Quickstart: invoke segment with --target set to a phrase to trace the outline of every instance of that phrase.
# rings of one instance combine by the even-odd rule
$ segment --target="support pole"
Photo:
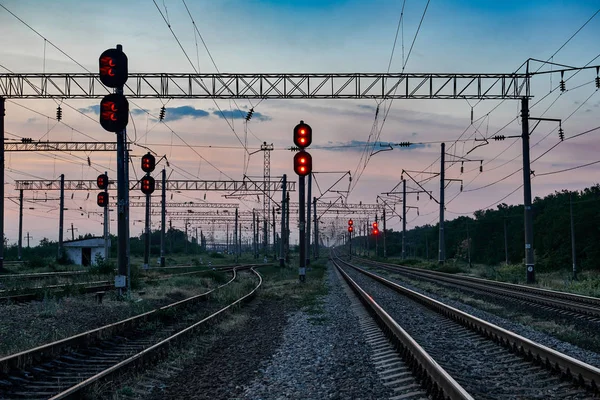
[[[226,244],[225,253],[228,254],[230,253],[230,243],[229,228],[229,224],[227,221],[226,228]],[[237,243],[237,239],[235,243],[234,241],[234,250]],[[236,228],[234,226],[234,232]],[[237,222],[236,225],[237,227]],[[237,215],[237,212],[236,213]]]
[[[149,265],[150,245],[151,236],[150,231],[151,231],[150,222],[150,216],[151,198],[150,194],[146,194],[145,217],[145,235],[144,260],[143,269],[145,270],[149,269]]]
[[[445,261],[445,246],[444,223],[444,202],[445,180],[445,143],[441,143],[441,151],[440,184],[440,196],[439,219],[439,253],[438,260],[439,264],[443,264]]]
[[[386,239],[386,214],[385,205],[384,203],[384,208],[382,213],[383,231],[382,229],[383,245],[383,257],[386,258],[387,258]]]
[[[349,260],[351,260],[352,254],[352,232],[348,231],[348,235],[349,253]]]
[[[310,260],[311,226],[311,209],[312,187],[312,172],[308,176],[308,186],[306,206],[307,206],[307,211],[306,234],[306,266],[310,265]]]
[[[508,245],[507,226],[507,221],[505,216],[503,223],[504,227],[504,237],[505,257],[505,264],[507,265],[509,264],[508,251]]]
[[[285,239],[286,223],[285,225],[286,217],[286,210],[288,206],[286,203],[286,195],[287,177],[284,173],[282,180],[282,198],[281,205],[282,203],[281,210],[281,237],[280,244],[279,263],[280,267],[285,267]]]
[[[469,227],[468,220],[466,225],[467,231],[467,240],[468,260],[469,268],[472,268],[471,257],[471,244],[469,231]]]
[[[74,234],[75,227],[74,229],[74,225],[75,224],[71,223],[71,229],[70,229],[72,233],[72,241],[76,240],[75,239]]]
[[[104,224],[103,228],[104,248],[104,258],[105,262],[108,262],[110,255],[110,227],[109,204],[108,201],[104,208]],[[104,193],[108,193],[108,188],[104,189]],[[105,175],[107,175],[107,171],[105,171]]]
[[[305,282],[306,276],[306,265],[305,246],[306,242],[305,221],[306,214],[305,195],[305,176],[299,176],[299,254],[299,278],[300,282]]]
[[[0,221],[0,238],[2,242],[0,246],[0,271],[4,271],[4,248],[5,244],[4,239],[4,204],[5,190],[4,185],[5,179],[4,175],[5,165],[5,158],[4,145],[2,145],[0,151]],[[5,98],[0,96],[0,143],[4,144],[5,137],[4,127],[5,113]]]
[[[238,258],[239,250],[238,248],[239,240],[238,238],[241,233],[238,229],[238,210],[236,207],[235,212],[235,219],[234,234],[235,246],[234,244],[235,259],[235,263],[238,263]]]
[[[61,174],[60,179],[60,196],[59,227],[59,232],[58,255],[58,259],[61,259],[63,255],[63,244],[64,222],[64,174]]]
[[[403,212],[402,219],[402,259],[406,259],[405,237],[406,235],[406,180],[403,180],[403,203],[402,208]]]
[[[571,239],[572,255],[573,275],[573,279],[577,281],[576,253],[575,236],[574,224],[573,207],[572,197],[572,193],[570,193],[570,217]]]
[[[523,167],[524,203],[525,246],[526,283],[535,283],[534,257],[533,244],[533,223],[531,201],[531,188],[530,165],[529,127],[529,99],[526,97],[522,97],[522,110],[521,114],[522,122],[522,135]]]
[[[19,228],[18,249],[18,260],[21,261],[22,259],[22,240],[23,234],[22,236],[23,222],[23,189],[20,189],[19,198]]]
[[[287,192],[286,197],[286,229],[285,238],[286,236],[285,243],[285,254],[286,262],[290,261],[289,249],[290,239],[290,196],[289,192]]]
[[[277,260],[277,253],[276,246],[277,242],[276,231],[276,213],[274,205],[272,208],[272,216],[273,242],[273,258]]]
[[[319,258],[319,245],[318,241],[319,237],[318,232],[318,226],[317,211],[316,207],[317,201],[316,197],[313,197],[313,209],[314,231],[314,241],[313,245],[314,257],[315,260]]]
[[[166,232],[165,234],[166,228],[166,170],[163,168],[161,175],[162,180],[161,195],[161,230],[160,247],[161,245],[160,254],[160,266],[165,268],[165,256]]]
[[[123,130],[117,133],[117,220],[117,250],[118,254],[117,259],[118,275],[121,280],[127,278],[129,269],[128,261],[129,259],[128,254],[129,212],[128,189],[128,157],[126,151],[126,132]],[[123,89],[119,88],[116,93],[123,93]],[[119,286],[119,294],[122,294],[122,288]],[[128,286],[129,282],[125,284]]]

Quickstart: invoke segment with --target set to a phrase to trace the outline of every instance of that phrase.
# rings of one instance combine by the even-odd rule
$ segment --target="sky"
[[[529,58],[573,66],[600,65],[600,17],[598,0],[559,1],[555,0],[432,0],[376,0],[368,2],[351,0],[188,0],[124,1],[55,0],[50,8],[43,0],[0,0],[0,37],[9,38],[0,49],[0,72],[96,72],[100,52],[122,43],[132,72],[218,72],[232,73],[285,72],[383,72],[496,73],[513,73]],[[474,150],[484,137],[521,135],[518,100],[389,100],[378,105],[375,100],[256,100],[182,100],[148,99],[134,101],[128,133],[132,146],[131,178],[140,177],[139,159],[148,147],[171,162],[166,172],[171,179],[242,179],[244,172],[255,179],[263,175],[263,152],[257,151],[263,142],[272,143],[271,176],[285,175],[296,181],[292,166],[292,128],[302,119],[313,127],[312,155],[316,180],[315,189],[323,201],[335,201],[339,193],[321,193],[349,170],[353,180],[346,203],[374,203],[379,194],[397,190],[403,168],[419,181],[440,170],[440,141],[446,142],[447,160],[465,157],[483,162],[466,162],[462,175],[459,163],[446,163],[446,178],[463,179],[463,192],[458,182],[450,182],[446,190],[446,219],[451,219],[500,204],[522,204],[521,139],[494,140]],[[114,137],[98,124],[97,100],[8,100],[6,105],[5,138],[62,141],[114,141]],[[599,164],[551,175],[544,174],[599,161],[599,130],[560,143],[556,122],[543,122],[531,133],[532,193],[537,198],[562,189],[578,190],[598,183]],[[63,173],[66,179],[95,179],[100,171],[116,175],[115,153],[22,153],[6,154],[5,235],[15,244],[18,234],[18,204],[13,181],[23,179],[55,179]],[[599,126],[600,96],[593,80],[598,75],[594,69],[565,74],[567,92],[554,90],[561,78],[557,73],[532,78],[531,117],[560,118],[566,139]],[[33,236],[32,245],[44,237],[58,239],[58,192],[25,192],[25,198],[51,199],[25,203],[24,232]],[[94,192],[66,193],[65,228],[76,227],[76,234],[103,232]],[[416,207],[407,214],[407,227],[438,223],[438,205],[426,196],[407,195],[407,204]],[[235,202],[219,192],[172,192],[172,201]],[[131,210],[131,235],[139,235],[143,228],[143,208]],[[242,209],[263,208],[254,195],[240,201]],[[437,198],[440,180],[436,178],[422,185]],[[390,150],[386,144],[405,141],[424,144]],[[373,145],[366,164],[359,161],[369,139]],[[388,221],[388,229],[401,230],[401,221],[395,216]],[[245,131],[243,115],[254,105],[255,112]],[[347,174],[333,190],[348,191],[349,182]],[[157,122],[155,118],[163,104],[166,108],[165,124]],[[532,69],[550,70],[558,67],[532,62]],[[57,103],[62,103],[63,117],[59,123],[55,119]],[[347,216],[340,215],[338,230],[345,229]],[[183,229],[183,221],[173,220],[173,226]],[[111,231],[116,233],[116,222],[111,222]],[[180,48],[170,26],[186,52]],[[247,140],[248,151],[239,143]],[[197,225],[207,233],[209,226]],[[402,24],[398,24],[404,4]],[[384,110],[390,109],[384,122]]]

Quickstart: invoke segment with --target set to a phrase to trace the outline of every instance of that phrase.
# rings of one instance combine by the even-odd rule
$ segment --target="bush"
[[[103,256],[101,254],[97,253],[95,257],[94,266],[89,270],[93,272],[100,274],[110,274],[114,272],[115,267],[113,263],[109,260],[105,260]]]
[[[213,252],[208,255],[212,258],[224,259],[226,257],[223,254],[215,252]]]
[[[38,269],[47,267],[49,263],[47,262],[45,258],[38,256],[34,256],[29,260],[27,262],[27,267],[34,269]]]

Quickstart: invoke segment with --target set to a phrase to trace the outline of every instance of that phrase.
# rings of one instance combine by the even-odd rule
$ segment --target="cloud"
[[[39,119],[35,117],[31,118],[28,118],[26,122],[29,123],[34,123],[38,121]]]
[[[362,104],[360,104],[356,107],[374,112],[376,111],[376,107],[371,105]]]
[[[181,107],[166,108],[166,111],[164,121],[173,121],[182,119],[186,117],[190,117],[194,119],[206,117],[210,115],[210,113],[204,110],[200,109],[196,109],[192,106],[179,106]]]
[[[327,145],[317,145],[311,146],[315,148],[333,151],[351,151],[362,152],[367,143],[366,141],[356,140],[353,140],[345,142],[333,142],[329,141]],[[414,150],[420,148],[427,148],[432,146],[429,144],[411,144],[411,146],[407,147],[394,146],[392,142],[392,146],[394,149],[405,150]],[[381,150],[389,149],[390,142],[378,142],[373,147],[373,142],[370,145],[374,152]]]
[[[243,119],[247,116],[247,112],[237,109],[239,110],[220,110],[222,111],[216,110],[212,113],[222,119]],[[252,116],[252,120],[265,121],[269,121],[273,118],[259,112],[254,111]]]
[[[86,114],[99,114],[100,106],[99,104],[95,105],[92,105],[88,107],[76,109],[80,112]]]

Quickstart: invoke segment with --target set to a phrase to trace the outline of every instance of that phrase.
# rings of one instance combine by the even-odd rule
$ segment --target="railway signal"
[[[153,177],[149,176],[144,176],[141,180],[141,190],[144,194],[149,195],[150,195],[154,192],[155,188],[155,180]]]
[[[144,172],[149,173],[153,172],[155,168],[156,164],[156,160],[154,156],[152,154],[148,153],[142,157],[141,163],[141,167]]]
[[[97,205],[103,208],[108,206],[109,202],[109,196],[107,192],[99,192],[97,196]]]
[[[373,227],[372,232],[373,235],[378,235],[379,233],[378,224],[377,222],[373,222],[372,227]]]
[[[100,106],[100,125],[106,130],[110,132],[116,133],[124,130],[128,123],[129,111],[129,105],[127,100],[123,94],[114,93],[106,96],[102,99]]]
[[[98,188],[103,190],[108,188],[109,183],[108,176],[105,174],[100,174],[97,178],[97,184]]]
[[[294,157],[294,170],[299,177],[304,177],[312,172],[312,156],[306,151],[302,150],[297,153]]]
[[[312,129],[309,125],[304,123],[304,121],[300,121],[299,125],[295,125],[293,139],[295,145],[301,149],[308,147],[312,142]]]
[[[106,86],[112,88],[118,88],[123,86],[126,82],[128,78],[128,59],[124,52],[118,48],[112,48],[104,51],[99,58],[99,73],[101,82]]]

